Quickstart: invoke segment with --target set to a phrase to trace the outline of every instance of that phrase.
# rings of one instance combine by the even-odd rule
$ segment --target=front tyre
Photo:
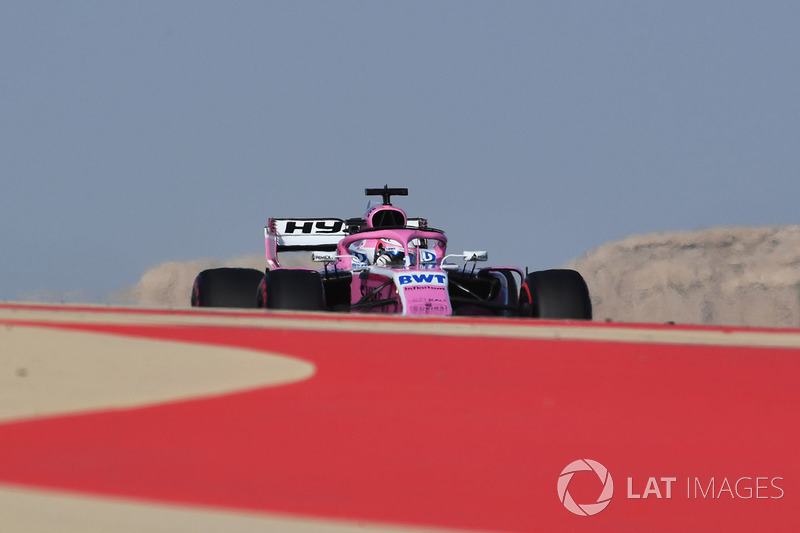
[[[536,318],[563,319],[573,319],[592,320],[592,308],[588,288],[585,281],[579,273],[573,270],[561,269],[539,271],[528,274],[525,278],[520,291],[520,316]]]

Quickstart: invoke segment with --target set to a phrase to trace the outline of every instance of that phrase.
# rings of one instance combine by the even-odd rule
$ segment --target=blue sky
[[[360,216],[366,205],[364,187],[407,186],[411,195],[396,204],[446,230],[454,249],[488,249],[493,263],[544,268],[558,265],[600,244],[638,233],[719,226],[797,224],[800,171],[800,2],[432,2],[329,1],[319,2],[86,1],[38,2],[3,0],[0,9],[0,300],[45,292],[101,294],[134,284],[147,267],[166,261],[263,253],[262,228],[269,216]]]

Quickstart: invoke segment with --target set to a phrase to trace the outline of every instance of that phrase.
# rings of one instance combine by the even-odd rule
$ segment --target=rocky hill
[[[583,273],[592,294],[595,318],[627,322],[664,322],[775,327],[800,327],[800,226],[762,228],[719,228],[695,232],[675,232],[642,235],[603,245],[588,252],[568,265]]]

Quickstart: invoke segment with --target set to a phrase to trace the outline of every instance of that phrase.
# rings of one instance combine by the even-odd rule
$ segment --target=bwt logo
[[[414,274],[412,275],[402,275],[398,276],[398,281],[399,285],[418,284],[445,284],[446,276],[442,274]]]
[[[610,502],[613,495],[613,480],[607,469],[601,464],[595,461],[588,459],[580,459],[569,464],[561,473],[559,477],[557,486],[559,498],[566,509],[577,515],[584,516],[591,516],[597,514],[606,508]],[[592,503],[579,504],[574,501],[568,489],[570,482],[575,474],[584,471],[591,472],[598,477],[603,486],[602,490],[596,501]]]

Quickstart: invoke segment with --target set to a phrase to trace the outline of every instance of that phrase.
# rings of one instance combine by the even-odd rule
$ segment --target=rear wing
[[[286,251],[306,251],[331,252],[336,251],[338,242],[347,235],[347,225],[344,220],[336,218],[304,218],[284,219],[270,218],[265,229],[266,258],[269,269],[279,267],[278,253]]]

